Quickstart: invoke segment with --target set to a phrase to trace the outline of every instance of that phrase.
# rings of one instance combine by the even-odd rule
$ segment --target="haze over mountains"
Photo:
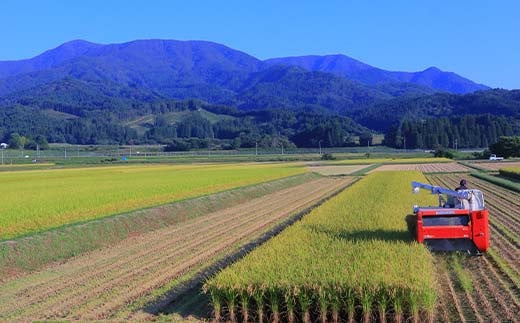
[[[352,136],[372,130],[385,132],[406,118],[416,118],[460,116],[474,113],[518,117],[520,106],[518,91],[494,90],[451,72],[444,72],[434,67],[419,72],[398,72],[379,69],[343,55],[311,56],[275,58],[262,61],[246,53],[215,43],[203,41],[140,40],[119,44],[100,45],[76,39],[30,59],[0,62],[0,115],[3,119],[0,129],[0,137],[7,138],[11,132],[22,132],[32,136],[42,132],[52,141],[89,143],[110,142],[165,142],[173,137],[188,137],[233,139],[243,135],[280,136],[301,146],[314,145],[318,137],[326,137],[330,145],[347,145]],[[188,103],[177,100],[201,100]],[[284,118],[292,120],[292,124],[285,122]]]

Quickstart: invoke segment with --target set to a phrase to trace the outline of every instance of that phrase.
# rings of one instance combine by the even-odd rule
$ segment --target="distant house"
[[[8,144],[6,143],[0,143],[0,148],[2,149],[6,149],[8,146]]]

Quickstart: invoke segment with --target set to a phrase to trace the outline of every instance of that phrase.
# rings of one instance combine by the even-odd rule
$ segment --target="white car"
[[[499,161],[505,159],[502,157],[497,157],[496,154],[492,154],[489,158],[490,161]]]

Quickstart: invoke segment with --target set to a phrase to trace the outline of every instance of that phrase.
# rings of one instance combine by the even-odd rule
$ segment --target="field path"
[[[143,298],[149,298],[154,291],[196,270],[206,263],[213,263],[272,228],[294,215],[311,207],[354,181],[354,177],[340,179],[332,178],[322,178],[260,197],[239,205],[203,216],[163,229],[125,240],[111,247],[98,250],[71,260],[59,265],[54,265],[40,272],[0,284],[0,320],[20,320],[57,319],[88,320],[121,318],[121,313],[131,316],[141,308],[128,308]]]

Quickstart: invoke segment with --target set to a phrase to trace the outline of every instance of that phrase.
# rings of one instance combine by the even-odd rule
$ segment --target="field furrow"
[[[518,225],[520,217],[519,210],[515,205],[519,198],[519,195],[484,181],[472,179],[472,187],[479,189],[484,192],[486,203],[490,213],[490,232],[491,248],[489,252],[481,257],[472,257],[464,260],[464,270],[471,280],[474,290],[466,293],[461,303],[468,301],[470,305],[474,302],[473,310],[471,314],[462,306],[456,308],[457,313],[452,315],[464,316],[466,320],[483,319],[487,321],[496,321],[505,320],[517,323],[520,311],[520,288],[518,284],[520,273],[520,255],[518,245],[520,235]],[[435,185],[453,187],[457,186],[460,176],[452,175],[434,175],[427,177]],[[444,270],[439,266],[439,270]]]
[[[484,313],[487,314],[487,320],[495,322],[499,321],[499,319],[495,313],[494,309],[497,304],[492,297],[492,296],[488,291],[484,291],[482,287],[478,284],[477,283],[474,287],[477,294],[477,297],[480,303],[484,308]]]
[[[15,320],[54,319],[58,318],[81,319],[102,319],[112,317],[129,304],[182,275],[226,250],[269,228],[299,211],[307,208],[351,182],[353,178],[341,179],[320,179],[256,199],[235,207],[217,212],[168,228],[126,240],[116,246],[92,252],[88,255],[78,257],[64,264],[52,266],[42,272],[4,283],[0,292],[0,319]]]
[[[307,196],[294,200],[293,202],[285,200],[289,203],[282,206],[254,214],[254,217],[242,217],[239,221],[235,220],[233,225],[212,233],[199,240],[198,243],[183,247],[181,255],[169,255],[167,251],[163,256],[158,249],[159,256],[155,256],[156,260],[148,262],[130,273],[133,277],[128,277],[115,281],[107,281],[106,285],[120,284],[124,280],[133,282],[131,285],[123,285],[123,290],[118,289],[116,295],[113,295],[112,291],[104,286],[99,286],[95,290],[81,293],[82,296],[92,299],[93,302],[75,311],[77,313],[89,313],[104,301],[112,304],[116,302],[117,296],[121,295],[126,298],[133,293],[141,293],[144,291],[155,289],[146,287],[147,283],[146,276],[143,276],[143,272],[155,276],[155,282],[159,277],[166,276],[165,281],[171,280],[180,274],[171,273],[171,269],[167,267],[161,267],[159,263],[176,262],[182,262],[184,266],[192,266],[200,262],[199,260],[192,258],[193,254],[200,256],[208,253],[214,254],[229,246],[230,242],[232,243],[244,236],[246,236],[257,229],[263,227],[277,218],[269,217],[269,213],[275,213],[285,217],[284,210],[288,208],[291,209],[302,204],[302,200]],[[324,188],[318,185],[310,194],[315,194]],[[240,228],[240,235],[228,237],[239,228]],[[269,220],[265,223],[259,221],[265,218]],[[186,268],[180,267],[178,272],[182,272]],[[218,246],[218,248],[208,248],[208,246]],[[59,305],[63,307],[67,308],[71,306]],[[163,272],[159,271],[160,268],[164,268]],[[97,297],[90,297],[97,294]],[[172,278],[168,277],[173,274]]]
[[[450,283],[453,287],[452,296],[456,301],[459,305],[457,308],[458,313],[462,318],[463,316],[465,321],[471,322],[482,321],[477,312],[475,306],[472,302],[468,297],[468,293],[465,291],[459,278],[453,270],[447,263],[446,266],[442,266],[441,269],[447,271],[448,278]]]
[[[457,296],[454,285],[449,275],[446,262],[443,257],[435,256],[434,259],[435,268],[442,268],[442,270],[437,270],[437,274],[438,280],[440,297],[438,298],[437,311],[437,321],[442,321],[446,322],[453,321],[459,321],[465,323],[466,320],[463,314],[461,303]]]
[[[176,245],[178,250],[182,250],[182,247],[206,232],[218,231],[220,227],[225,227],[235,222],[246,211],[250,209],[260,209],[267,201],[260,199],[256,199],[245,205],[240,205],[204,216],[188,222],[182,226],[155,231],[152,238],[148,236],[137,237],[133,239],[133,243],[129,245],[123,243],[94,253],[87,257],[81,257],[75,261],[70,261],[62,266],[61,271],[64,274],[74,273],[76,278],[74,282],[68,281],[66,274],[59,277],[51,276],[37,280],[34,284],[28,285],[26,289],[19,291],[19,295],[26,294],[30,296],[35,288],[42,290],[46,288],[54,292],[59,291],[56,286],[63,289],[70,288],[72,283],[77,283],[81,285],[85,281],[91,280],[99,274],[105,275],[112,271],[120,275],[138,263],[147,261],[146,257],[160,258],[162,256],[155,253],[150,253],[151,248],[165,251],[167,246]],[[272,197],[272,202],[276,204],[285,200],[284,191],[280,191],[280,195]],[[289,189],[287,191],[297,195],[307,189],[302,186]],[[0,305],[4,297],[11,297],[0,292]]]
[[[509,320],[514,321],[519,309],[515,304],[507,301],[508,295],[504,295],[497,286],[496,282],[493,282],[489,276],[489,271],[485,269],[488,265],[485,260],[483,261],[479,259],[475,259],[469,263],[468,269],[474,281],[474,285],[477,292],[481,290],[482,297],[480,299],[480,303],[491,303],[488,311],[486,311],[488,321],[489,320],[493,320],[498,316]]]
[[[508,190],[507,189],[488,182],[484,180],[475,177],[471,177],[471,182],[475,183],[483,192],[488,193],[495,194],[499,193],[501,197],[510,202],[507,205],[520,207],[520,198],[519,194]]]
[[[482,262],[485,263],[484,270],[487,274],[487,275],[492,277],[492,284],[501,290],[502,294],[506,295],[509,302],[516,308],[515,312],[520,314],[520,287],[513,281],[510,278],[494,261],[490,260],[490,257],[486,256],[482,258]]]

